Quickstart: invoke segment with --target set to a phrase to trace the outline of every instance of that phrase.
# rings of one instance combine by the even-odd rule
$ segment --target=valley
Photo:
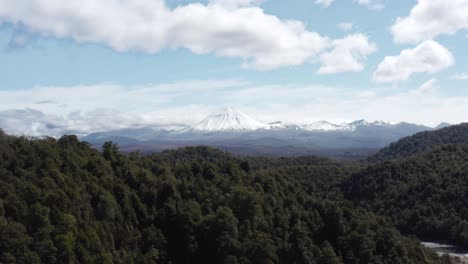
[[[106,0],[0,0],[0,264],[468,264],[468,0]]]
[[[468,263],[468,253],[463,251],[458,250],[455,246],[451,245],[440,244],[431,242],[422,242],[423,246],[429,248],[438,254],[439,256],[444,257],[449,257],[452,264],[464,264]]]
[[[143,263],[161,262],[166,263],[216,262],[229,260],[250,263],[267,259],[273,263],[463,263],[465,257],[445,247],[422,244],[418,241],[446,241],[463,249],[468,249],[466,199],[468,148],[464,142],[443,142],[444,137],[449,134],[451,139],[468,139],[467,124],[462,124],[405,138],[364,159],[353,162],[344,162],[322,157],[239,156],[208,147],[183,147],[152,154],[133,152],[123,154],[116,143],[106,142],[99,151],[74,136],[65,136],[57,140],[52,138],[38,139],[0,135],[0,182],[0,230],[2,237],[0,260],[64,262],[75,261],[91,263],[137,261]],[[421,151],[405,155],[416,146],[428,146]],[[23,248],[22,252],[14,251],[18,246]],[[442,251],[452,254],[448,259]],[[29,219],[36,219],[32,226]]]

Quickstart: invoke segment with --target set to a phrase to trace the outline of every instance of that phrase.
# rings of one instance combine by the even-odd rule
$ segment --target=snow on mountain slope
[[[300,128],[307,131],[331,131],[346,130],[347,127],[345,126],[334,124],[331,123],[326,121],[320,121],[316,122],[308,124],[304,124],[300,125]]]
[[[287,128],[287,124],[286,126],[282,121],[278,121],[274,122],[268,123],[266,127],[264,127],[264,129],[269,130],[282,130]]]
[[[354,131],[358,128],[362,127],[377,126],[391,126],[391,124],[381,121],[369,122],[365,120],[360,120],[349,123],[337,124],[325,121],[320,121],[298,125],[281,123],[281,121],[273,122],[268,124],[262,123],[233,108],[226,108],[221,112],[212,114],[197,124],[193,126],[188,130],[183,130],[183,132],[192,131],[215,132],[242,132],[254,131],[259,129],[274,130],[287,130],[285,129],[301,130],[313,132]]]
[[[360,120],[349,123],[336,124],[325,121],[320,121],[312,123],[299,125],[302,130],[316,132],[320,132],[341,131],[354,131],[358,128],[374,126],[382,126],[388,127],[392,126],[391,124],[386,122],[380,121],[369,122],[365,120]]]
[[[346,125],[348,129],[347,130],[353,131],[357,129],[357,128],[366,127],[392,127],[392,124],[387,122],[381,121],[367,122],[369,121],[363,120],[359,120],[355,121]]]
[[[369,121],[363,120],[358,120],[349,124],[349,126],[355,127],[362,126],[391,126],[391,124],[387,122],[381,121],[367,122]]]
[[[241,112],[233,108],[226,108],[221,112],[212,114],[191,128],[196,131],[213,132],[232,132],[253,131],[262,128],[267,127],[267,125],[257,121]]]
[[[268,123],[266,127],[264,127],[264,129],[269,130],[298,130],[302,129],[297,125],[293,124],[286,124],[281,121],[275,121],[277,122]]]

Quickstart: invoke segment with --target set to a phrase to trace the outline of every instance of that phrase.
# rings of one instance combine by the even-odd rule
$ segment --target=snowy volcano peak
[[[230,132],[251,131],[263,128],[267,125],[262,123],[233,108],[224,108],[221,112],[212,114],[191,128],[198,131],[217,132]]]

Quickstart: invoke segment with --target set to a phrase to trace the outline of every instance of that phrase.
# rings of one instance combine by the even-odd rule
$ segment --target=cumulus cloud
[[[461,80],[468,80],[468,73],[456,73],[458,74],[454,74],[452,77],[452,79]]]
[[[386,56],[382,62],[378,65],[377,69],[374,73],[373,78],[374,81],[382,83],[386,83],[404,81],[408,80],[410,76],[416,73],[435,73],[451,66],[455,63],[454,57],[449,50],[435,41],[430,40],[422,43],[413,49],[406,49],[396,56]]]
[[[53,0],[0,0],[0,19],[17,27],[24,28],[30,34],[60,38],[70,38],[79,43],[97,43],[107,45],[119,52],[132,51],[154,54],[166,49],[187,49],[196,54],[213,54],[220,57],[243,59],[242,67],[260,70],[270,70],[282,67],[315,63],[320,55],[334,47],[332,39],[310,30],[300,20],[282,19],[266,13],[260,6],[262,0],[211,0],[207,4],[197,3],[183,5],[170,9],[164,0],[85,0],[79,1]],[[24,39],[18,39],[20,43],[24,43]]]
[[[315,2],[314,3],[318,5],[320,5],[326,7],[330,6],[334,1],[335,0],[315,0]]]
[[[464,0],[418,0],[418,2],[412,9],[408,17],[399,17],[391,28],[393,35],[395,41],[401,43],[416,43],[425,40],[432,39],[442,34],[451,35],[462,29],[468,29],[468,1]]]
[[[265,14],[262,9],[251,5],[257,1],[241,1],[225,0],[213,1],[206,5],[196,3],[180,6],[172,10],[168,8],[163,0],[146,0],[130,1],[104,0],[100,1],[86,0],[77,2],[61,0],[54,1],[42,0],[20,0],[16,1],[0,0],[0,17],[9,22],[24,25],[32,31],[42,35],[63,38],[69,37],[79,42],[104,43],[119,51],[127,51],[132,50],[150,53],[156,53],[166,48],[186,48],[197,54],[215,53],[217,56],[243,58],[246,66],[261,69],[270,69],[290,65],[304,64],[327,46],[327,39],[314,32],[307,31],[303,23],[295,20],[281,20],[274,16]]]
[[[375,43],[370,42],[367,36],[362,34],[353,34],[355,35],[350,35],[342,39],[334,40],[332,44],[334,48],[330,51],[321,55],[320,60],[322,65],[318,71],[319,74],[329,74],[343,72],[355,72],[362,71],[364,67],[363,59],[364,61],[368,56],[378,50]]]

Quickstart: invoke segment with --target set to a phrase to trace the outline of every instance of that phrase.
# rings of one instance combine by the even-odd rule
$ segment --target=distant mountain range
[[[435,128],[409,123],[404,123],[393,124],[381,121],[369,122],[365,120],[360,120],[349,123],[337,124],[325,121],[302,124],[287,124],[280,121],[269,123],[262,123],[233,108],[227,108],[218,113],[213,113],[195,125],[176,130],[162,127],[148,127],[106,131],[95,133],[82,137],[82,140],[87,141],[94,145],[98,146],[106,141],[113,141],[117,143],[125,150],[129,151],[139,149],[146,152],[159,151],[165,149],[193,145],[206,145],[218,147],[228,151],[246,155],[307,155],[311,154],[329,156],[346,155],[357,156],[368,155],[396,140],[423,131],[428,131],[441,128],[450,125],[444,123]]]
[[[353,131],[364,126],[376,126],[389,127],[393,125],[382,121],[368,122],[365,120],[360,120],[349,123],[336,124],[325,121],[320,121],[311,123],[293,124],[286,124],[281,121],[278,121],[270,123],[262,123],[233,108],[225,108],[224,110],[218,113],[214,113],[210,115],[197,124],[182,130],[182,132],[196,131],[199,132],[246,132],[260,130],[297,130],[323,132],[336,131]],[[446,122],[440,125],[445,126]]]

